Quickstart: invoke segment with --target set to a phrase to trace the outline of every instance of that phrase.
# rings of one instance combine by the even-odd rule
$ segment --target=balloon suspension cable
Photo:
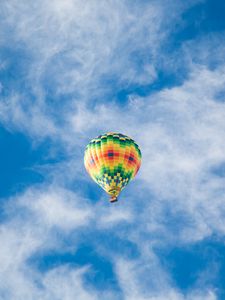
[[[119,201],[117,200],[119,199],[115,196],[113,194],[110,198],[110,201],[111,203]]]

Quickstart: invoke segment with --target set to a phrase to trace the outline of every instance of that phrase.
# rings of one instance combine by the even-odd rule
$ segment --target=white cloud
[[[83,276],[88,270],[88,266],[81,268],[68,265],[64,266],[56,267],[45,272],[39,270],[28,261],[39,252],[61,249],[61,239],[54,233],[56,228],[62,231],[66,234],[70,231],[87,226],[91,216],[89,207],[85,209],[85,204],[79,205],[85,199],[79,199],[70,192],[51,187],[47,190],[43,191],[37,189],[28,191],[23,195],[11,199],[5,206],[6,221],[1,224],[0,229],[0,293],[1,299],[12,300],[29,298],[36,299],[55,299],[62,298],[70,300],[77,296],[81,299],[85,300],[92,299],[98,299],[96,291],[86,288],[83,282]],[[74,238],[73,252],[78,247],[77,243]],[[108,291],[109,300],[112,295]]]
[[[65,268],[58,268],[48,272],[44,278],[42,282],[44,288],[43,299],[61,299],[70,300],[78,297],[82,300],[88,300],[97,299],[97,295],[93,292],[95,291],[85,290],[82,281],[82,275],[86,272],[85,268],[78,270],[72,270],[69,268],[63,267]]]
[[[110,1],[106,2],[88,1],[84,5],[83,1],[48,1],[42,0],[37,3],[28,4],[24,1],[11,0],[2,2],[1,28],[3,28],[1,44],[12,48],[16,56],[18,51],[26,57],[23,66],[23,76],[22,80],[29,90],[28,95],[19,93],[15,86],[10,87],[10,94],[1,103],[0,109],[2,122],[13,125],[36,136],[55,136],[56,124],[61,120],[60,124],[57,128],[58,135],[63,136],[60,128],[67,120],[68,114],[74,107],[77,102],[91,102],[105,98],[109,90],[113,89],[103,81],[118,81],[120,86],[124,87],[134,84],[144,84],[151,83],[157,76],[156,67],[160,59],[160,47],[170,31],[174,20],[179,20],[181,13],[197,1],[190,1],[186,4],[170,1],[154,1],[149,3],[131,4],[126,1]],[[151,57],[142,62],[135,53],[141,57]],[[71,101],[60,100],[65,94]],[[35,101],[30,100],[31,95]],[[52,99],[48,99],[50,93]]]
[[[134,216],[132,215],[134,214],[127,206],[127,210],[124,210],[122,206],[108,207],[103,206],[104,207],[98,209],[99,218],[98,216],[98,221],[100,228],[114,228],[115,226],[119,226],[124,223],[132,223],[133,221]],[[102,201],[106,201],[103,199],[99,200]],[[99,206],[102,206],[101,203],[100,202]],[[107,197],[108,196],[104,197],[107,198]]]
[[[153,257],[148,257],[145,262],[140,262],[136,263],[124,261],[120,260],[116,262],[116,266],[121,285],[123,289],[125,298],[127,300],[139,299],[142,300],[162,300],[166,299],[171,300],[215,300],[217,299],[216,295],[213,290],[208,289],[194,290],[188,291],[184,294],[180,291],[173,287],[168,284],[168,279],[165,273],[161,268],[160,264],[157,263],[157,259]],[[144,272],[144,270],[149,268],[148,272],[143,274],[142,273],[141,277],[139,272]]]
[[[93,215],[90,209],[87,204],[85,206],[85,200],[75,194],[65,190],[53,186],[52,188],[48,189],[48,191],[42,192],[39,190],[35,191],[35,190],[28,191],[20,201],[22,205],[23,205],[38,218],[42,223],[48,227],[56,226],[61,229],[66,230],[71,230],[76,228],[80,226],[87,225]]]

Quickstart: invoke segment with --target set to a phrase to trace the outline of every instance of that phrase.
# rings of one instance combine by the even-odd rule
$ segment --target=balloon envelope
[[[84,164],[86,169],[94,181],[104,189],[111,197],[111,202],[116,201],[119,194],[124,187],[128,184],[130,180],[134,178],[140,167],[141,163],[141,151],[135,141],[129,137],[119,133],[107,133],[97,137],[90,141],[86,148],[84,158]]]

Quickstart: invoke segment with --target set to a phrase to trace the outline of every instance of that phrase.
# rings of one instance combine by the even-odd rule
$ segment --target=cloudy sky
[[[181,300],[225,300],[225,2],[221,0],[86,0],[39,0],[35,1],[17,0],[1,0],[0,11],[0,300],[7,300]],[[83,166],[84,149],[89,140],[108,131],[120,132],[134,138],[141,148],[143,157],[141,168],[137,176],[120,195],[120,201],[113,205],[109,203],[107,195],[90,179]]]

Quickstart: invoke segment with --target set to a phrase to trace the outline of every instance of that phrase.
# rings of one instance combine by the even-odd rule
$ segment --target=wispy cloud
[[[34,4],[28,5],[24,2],[12,1],[2,3],[2,43],[7,45],[6,51],[13,49],[11,61],[8,65],[7,70],[12,72],[12,63],[17,63],[18,54],[24,63],[17,71],[21,74],[20,83],[28,89],[19,90],[23,87],[7,82],[3,82],[3,88],[9,91],[2,104],[4,117],[12,115],[11,119],[18,126],[35,133],[52,135],[57,122],[66,122],[68,112],[75,109],[75,102],[91,102],[102,101],[116,89],[125,87],[135,84],[150,84],[157,76],[156,68],[161,59],[161,48],[172,27],[173,22],[179,19],[181,12],[186,9],[188,5],[177,5],[171,2],[153,2],[128,5],[126,1],[116,1],[104,3],[87,2],[73,1],[51,1],[51,3],[44,1]],[[33,122],[31,127],[25,124]],[[173,13],[167,14],[168,8]],[[41,127],[45,123],[45,130]]]

